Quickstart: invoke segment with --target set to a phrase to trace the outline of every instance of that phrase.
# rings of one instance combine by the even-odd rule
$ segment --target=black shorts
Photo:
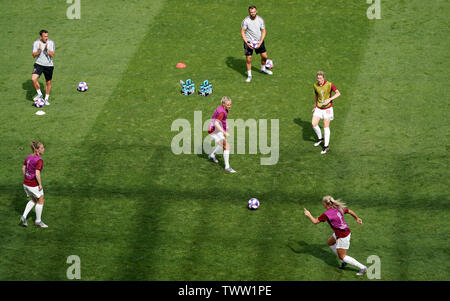
[[[45,77],[45,78],[47,81],[52,80],[53,71],[54,67],[52,66],[43,66],[35,63],[34,66],[34,68],[32,74],[37,74],[40,76],[43,72]]]
[[[254,49],[248,47],[248,45],[244,42],[245,55],[248,56],[254,55],[253,54],[253,50],[255,50],[256,55],[257,54],[260,54],[266,52],[265,44],[264,40],[263,42],[258,49]]]

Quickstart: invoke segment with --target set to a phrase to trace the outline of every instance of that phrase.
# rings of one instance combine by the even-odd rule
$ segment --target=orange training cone
[[[186,68],[186,65],[183,63],[181,62],[177,64],[176,67],[177,68]]]

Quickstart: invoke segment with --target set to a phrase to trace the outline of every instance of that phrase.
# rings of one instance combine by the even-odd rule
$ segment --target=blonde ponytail
[[[333,200],[335,199],[331,196],[328,195],[323,197],[323,201],[327,206],[332,207],[341,211],[345,208],[347,207],[346,204],[338,199],[339,200]]]
[[[34,153],[39,149],[42,144],[41,142],[37,141],[33,141],[30,143],[30,147],[31,147],[33,153]]]

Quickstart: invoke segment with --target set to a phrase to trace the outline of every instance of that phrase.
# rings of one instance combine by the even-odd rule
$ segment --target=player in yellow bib
[[[340,96],[340,92],[332,83],[325,80],[325,75],[323,71],[319,71],[317,74],[317,83],[314,83],[315,102],[315,106],[312,111],[313,113],[312,122],[312,126],[318,138],[318,139],[314,145],[317,147],[324,142],[321,154],[325,154],[329,151],[330,131],[330,121],[334,119],[333,104],[333,100]],[[318,124],[321,119],[323,119],[324,135],[324,139],[322,136],[321,130]],[[334,92],[334,95],[331,93]]]

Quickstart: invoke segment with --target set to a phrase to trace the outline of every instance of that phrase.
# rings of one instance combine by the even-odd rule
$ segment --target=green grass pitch
[[[355,276],[356,268],[338,269],[338,261],[325,242],[332,232],[327,224],[314,225],[302,214],[305,206],[316,217],[324,211],[320,200],[327,193],[342,199],[364,220],[361,227],[350,217],[346,217],[353,234],[348,254],[364,264],[371,254],[381,258],[381,280],[449,280],[449,153],[448,108],[449,58],[448,1],[381,0],[381,19],[369,20],[365,14],[370,5],[365,0],[283,1],[125,1],[115,0],[81,1],[81,19],[67,19],[67,1],[2,1],[0,57],[1,140],[0,149],[0,280],[66,280],[67,256],[78,255],[81,261],[81,280],[252,280],[260,281],[335,280],[371,280]],[[221,155],[219,167],[208,161],[205,155],[174,155],[170,143],[177,132],[171,131],[172,121],[182,118],[194,122],[194,111],[201,111],[206,121],[225,94],[234,100],[229,119],[279,119],[279,159],[276,165],[259,165],[263,154],[233,154],[230,161],[237,174],[225,174]],[[43,179],[46,200],[42,218],[50,228],[21,227],[17,224],[27,201],[22,185],[21,166],[33,139],[45,144]],[[335,119],[331,124],[331,152],[323,156],[312,144],[314,136],[310,123],[313,104],[312,86],[317,70],[325,70],[327,79],[335,84],[343,95],[335,101]],[[253,58],[253,82],[245,84],[245,61],[239,27],[250,3],[256,5],[267,26],[266,48],[275,65],[273,77],[258,73],[259,56]],[[36,116],[33,101],[31,45],[43,27],[56,44],[53,88],[45,116]],[[214,94],[208,97],[179,95],[179,79],[192,78],[197,84],[206,79],[213,83]],[[253,196],[261,200],[261,208],[255,211],[246,210],[247,200]],[[87,81],[90,90],[82,94],[75,90],[78,81]],[[185,62],[187,69],[175,69],[177,62]],[[30,225],[35,216],[33,209],[28,218]]]

